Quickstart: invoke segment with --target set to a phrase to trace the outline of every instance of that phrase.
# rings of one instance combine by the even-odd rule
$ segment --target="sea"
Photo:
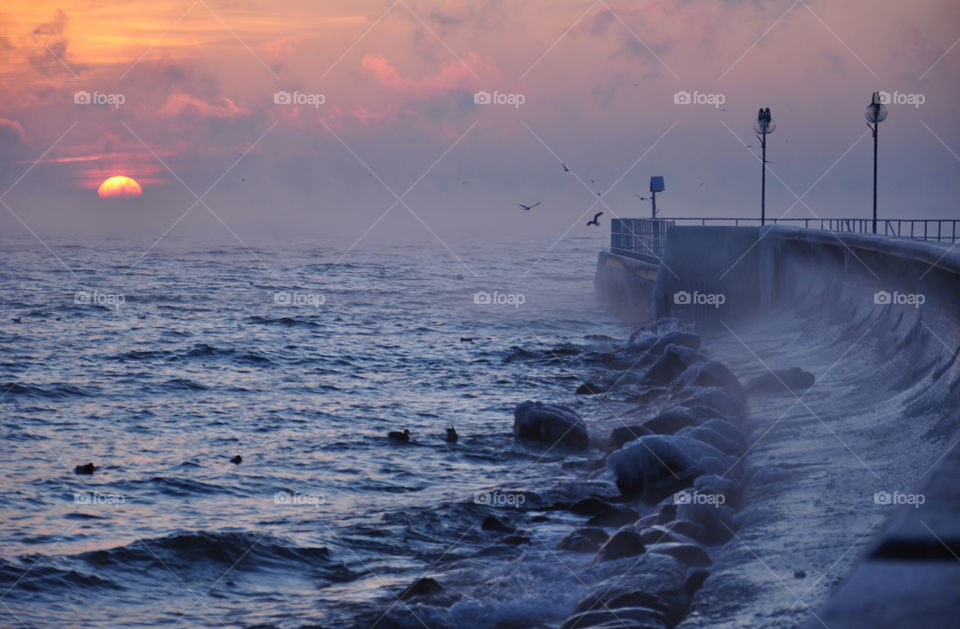
[[[596,483],[610,491],[601,469],[585,474],[576,456],[517,443],[512,434],[513,408],[527,398],[582,406],[590,402],[573,394],[585,376],[551,349],[624,339],[632,330],[597,304],[592,285],[597,253],[605,239],[594,236],[493,243],[452,251],[436,242],[347,248],[347,243],[253,246],[169,240],[157,244],[116,238],[94,243],[61,239],[5,238],[0,244],[0,410],[2,414],[0,506],[0,625],[38,627],[180,626],[184,627],[523,626],[562,621],[586,589],[574,570],[553,557],[556,542],[568,527],[541,526],[533,543],[506,546],[479,525],[493,504],[508,521],[520,508],[590,492]],[[445,605],[416,607],[397,597],[410,583],[427,574],[443,585]],[[410,442],[395,442],[387,433],[409,429]],[[76,465],[95,464],[93,475],[75,474]],[[457,430],[457,443],[446,442],[447,427]]]

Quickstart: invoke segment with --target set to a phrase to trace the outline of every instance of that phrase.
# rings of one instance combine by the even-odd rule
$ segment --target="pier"
[[[960,471],[958,396],[960,392],[960,221],[949,219],[880,219],[876,235],[870,219],[786,219],[761,221],[747,218],[679,218],[675,219],[616,219],[612,221],[610,250],[599,252],[595,281],[598,297],[630,321],[639,325],[662,317],[676,317],[729,338],[730,347],[750,345],[733,332],[765,325],[765,333],[780,326],[791,344],[804,343],[790,327],[801,322],[806,330],[821,328],[827,334],[846,322],[895,361],[901,360],[918,374],[911,390],[936,391],[941,418],[925,436],[941,447],[931,461],[914,461],[919,472],[901,489],[926,496],[923,504],[894,506],[855,554],[857,558],[842,580],[842,584],[809,610],[808,627],[892,628],[910,626],[951,627],[960,604],[960,500],[955,481]],[[817,410],[858,452],[869,450],[869,442],[854,442],[858,430],[842,433],[842,417],[833,417],[820,406]],[[884,416],[885,427],[911,421],[906,401],[899,417]],[[887,398],[896,399],[898,383],[877,382]],[[783,462],[804,471],[803,452],[792,452],[796,459]],[[778,458],[769,452],[757,456],[758,466],[769,465]],[[705,299],[700,303],[690,295],[723,295],[722,304]],[[901,437],[894,428],[885,440],[884,447]],[[819,474],[818,464],[808,461],[809,469],[799,474]],[[757,350],[767,361],[778,354]],[[914,453],[905,448],[901,455],[906,462]],[[814,421],[803,430],[821,429]],[[915,297],[910,305],[904,295]],[[870,364],[856,365],[869,371]]]

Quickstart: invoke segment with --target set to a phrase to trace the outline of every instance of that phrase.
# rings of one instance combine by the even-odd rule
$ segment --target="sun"
[[[142,189],[139,183],[127,176],[112,176],[101,183],[97,191],[98,196],[102,198],[113,197],[141,196]]]

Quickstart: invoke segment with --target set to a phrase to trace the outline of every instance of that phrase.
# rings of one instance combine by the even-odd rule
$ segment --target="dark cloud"
[[[50,21],[39,25],[31,31],[32,35],[24,46],[27,58],[33,68],[37,71],[44,74],[76,73],[81,69],[70,59],[68,38],[65,33],[69,20],[67,16],[61,9],[57,9],[56,16]]]

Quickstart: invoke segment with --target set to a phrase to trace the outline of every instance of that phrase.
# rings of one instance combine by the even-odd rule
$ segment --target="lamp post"
[[[865,109],[865,115],[868,125],[872,130],[874,142],[873,183],[873,233],[877,233],[877,179],[878,171],[877,167],[878,157],[878,124],[887,118],[887,109],[881,102],[881,98],[879,92],[873,92],[871,103]]]
[[[761,199],[761,226],[765,225],[765,194],[766,156],[766,136],[775,130],[776,124],[772,119],[770,108],[765,109],[761,108],[758,113],[758,117],[754,124],[754,130],[761,144],[762,152],[762,176]]]

